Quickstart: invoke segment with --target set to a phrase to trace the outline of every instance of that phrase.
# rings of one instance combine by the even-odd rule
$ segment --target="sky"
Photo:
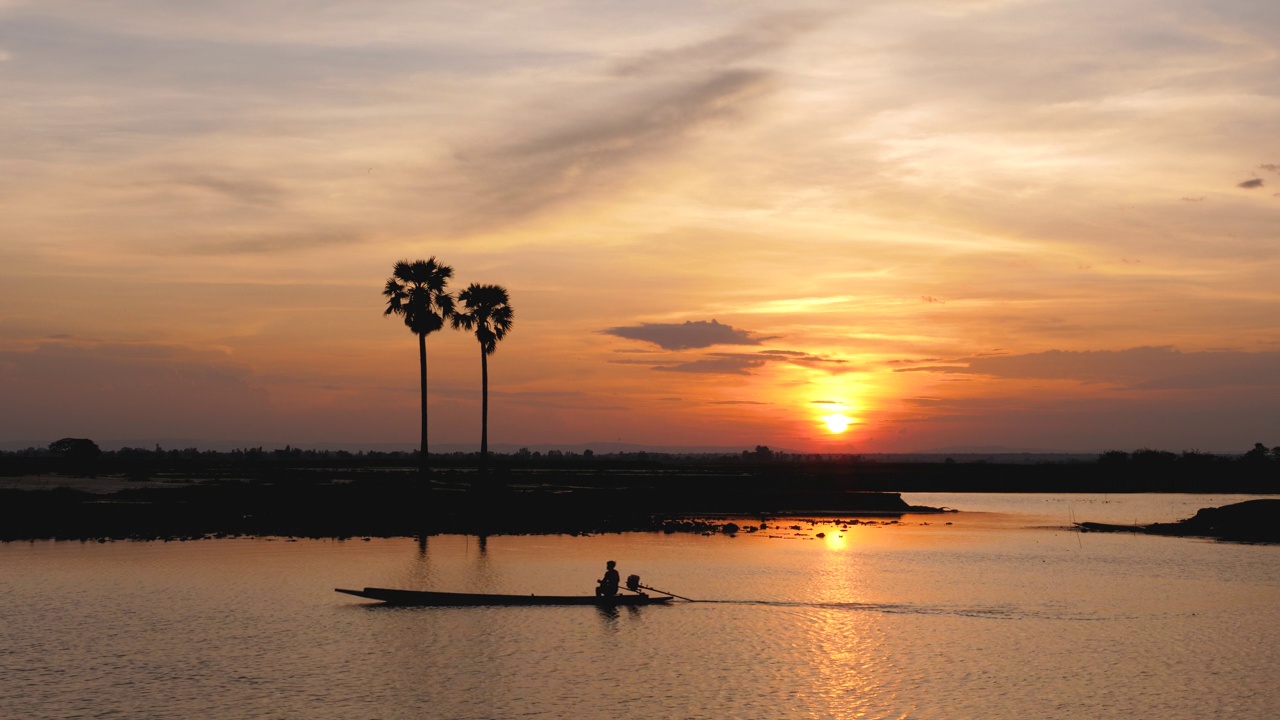
[[[433,258],[454,268],[453,290],[475,282],[507,287],[516,323],[490,360],[490,443],[496,446],[622,442],[649,447],[708,446],[865,453],[994,448],[1090,452],[1144,448],[1230,452],[1280,444],[1280,10],[1275,0],[911,0],[843,2],[437,2],[418,0],[0,0],[0,442],[41,445],[66,436],[118,442],[171,438],[303,446],[418,443],[417,341],[398,317],[385,317],[382,290],[396,260]],[[473,335],[449,330],[428,336],[431,445],[479,448],[480,348]]]

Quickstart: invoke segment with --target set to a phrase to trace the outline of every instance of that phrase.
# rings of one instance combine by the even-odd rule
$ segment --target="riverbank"
[[[938,513],[944,509],[908,505],[898,493],[853,491],[829,480],[798,477],[744,477],[738,474],[662,472],[606,474],[435,472],[424,477],[415,472],[380,471],[332,476],[328,473],[285,473],[247,478],[214,478],[179,475],[133,480],[124,477],[84,478],[33,476],[6,479],[0,489],[0,540],[61,539],[178,539],[231,536],[390,537],[456,533],[478,535],[647,531],[711,533],[753,529],[742,518],[761,520],[809,514],[840,518],[897,517],[907,513]]]
[[[171,456],[157,451],[129,464],[114,456],[90,468],[44,458],[20,458],[52,471],[0,476],[0,540],[53,539],[193,538],[226,536],[389,537],[455,533],[474,535],[546,533],[582,534],[625,531],[724,532],[732,522],[748,531],[771,519],[809,515],[828,518],[891,517],[913,512],[938,512],[944,508],[910,506],[899,493],[931,492],[1094,493],[1166,492],[1149,486],[1270,487],[1275,483],[1259,467],[1240,475],[1173,476],[1177,482],[1133,482],[1109,464],[992,465],[949,463],[888,464],[856,461],[746,461],[739,459],[600,459],[580,457],[505,459],[483,470],[473,458],[451,458],[426,473],[378,459],[299,454],[256,458],[222,455]],[[1272,542],[1264,529],[1247,531],[1247,538]],[[1102,523],[1080,528],[1103,531]],[[1133,532],[1132,525],[1110,529]]]

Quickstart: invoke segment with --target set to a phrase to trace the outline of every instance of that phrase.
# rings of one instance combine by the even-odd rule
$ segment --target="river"
[[[1245,496],[907,494],[908,503],[958,508],[954,515],[905,515],[897,523],[849,524],[814,518],[770,520],[768,528],[735,536],[643,533],[588,536],[436,536],[425,539],[290,540],[281,538],[93,543],[44,541],[0,544],[0,718],[918,718],[1280,718],[1280,694],[1273,675],[1280,662],[1280,546],[1232,544],[1199,539],[1075,533],[1071,520],[1121,523],[1171,521]],[[605,611],[590,607],[388,609],[333,592],[333,588],[375,586],[477,592],[557,594],[590,593],[608,558],[644,583],[706,602]]]

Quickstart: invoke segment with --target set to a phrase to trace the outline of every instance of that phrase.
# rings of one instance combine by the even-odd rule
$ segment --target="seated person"
[[[616,595],[618,590],[620,579],[619,573],[615,568],[616,564],[615,561],[609,560],[606,566],[607,568],[603,578],[598,581],[598,586],[596,590],[596,595],[602,597],[612,597]]]

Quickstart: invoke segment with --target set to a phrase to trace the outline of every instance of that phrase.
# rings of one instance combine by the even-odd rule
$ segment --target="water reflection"
[[[428,538],[425,534],[417,537],[416,552],[406,560],[407,567],[401,582],[407,583],[403,586],[407,589],[432,587],[433,582],[432,565],[429,550]]]
[[[502,592],[503,582],[502,564],[493,562],[488,551],[489,539],[487,535],[480,535],[475,538],[476,542],[476,551],[473,556],[474,579],[480,592]],[[470,538],[468,538],[468,550],[470,550]]]
[[[619,609],[617,606],[597,605],[596,608],[599,616],[604,622],[604,626],[608,629],[616,632],[617,628],[617,621],[619,617]]]
[[[596,611],[602,628],[611,635],[617,634],[621,627],[620,622],[637,622],[647,609],[636,606],[596,605]]]
[[[831,550],[840,551],[845,549],[849,546],[849,541],[845,534],[833,532],[826,535],[824,539],[826,547]]]
[[[803,695],[821,698],[829,715],[835,717],[859,717],[873,704],[896,704],[894,688],[886,687],[886,679],[895,677],[891,670],[893,659],[878,625],[884,621],[870,614],[852,613],[830,609],[814,611],[806,615],[807,633],[814,652],[809,657],[810,671],[806,674],[810,681]]]

